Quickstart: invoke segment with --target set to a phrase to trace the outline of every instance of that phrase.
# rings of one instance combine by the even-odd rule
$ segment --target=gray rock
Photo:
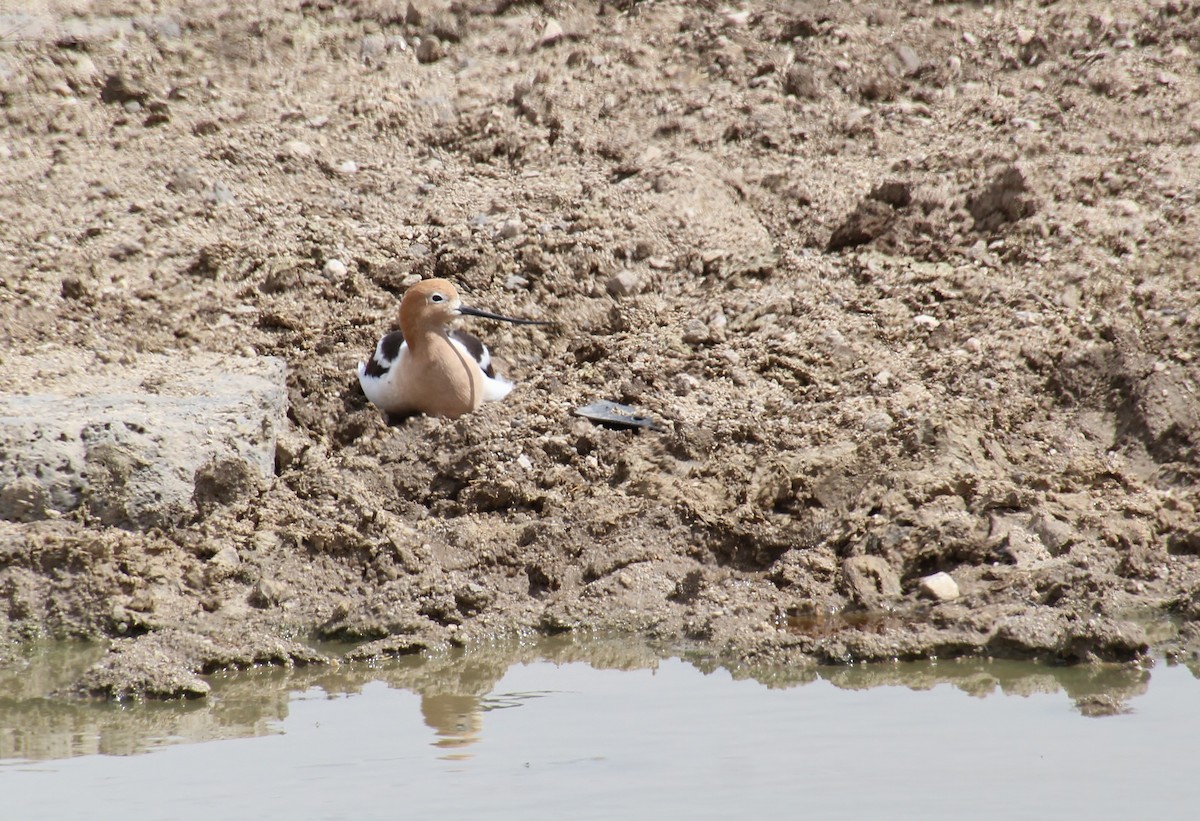
[[[244,358],[205,354],[189,356],[140,355],[130,364],[107,363],[76,349],[6,359],[0,380],[0,516],[21,521],[84,508],[103,524],[139,528],[170,526],[195,515],[199,504],[208,510],[241,498],[274,475],[276,436],[285,426],[287,399],[284,362],[275,358]]]
[[[611,277],[606,284],[606,291],[611,295],[620,297],[631,296],[641,292],[645,286],[642,280],[634,271],[624,270]]]
[[[688,344],[693,345],[699,345],[711,341],[711,335],[708,325],[698,318],[691,318],[685,323],[682,334],[683,341]]]

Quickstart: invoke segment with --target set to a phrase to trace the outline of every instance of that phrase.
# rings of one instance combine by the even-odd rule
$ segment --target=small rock
[[[701,384],[697,378],[689,374],[682,373],[675,376],[672,383],[672,387],[676,394],[682,396],[687,396],[695,390],[699,388]]]
[[[784,76],[783,88],[786,93],[799,98],[815,100],[821,97],[821,85],[818,75],[812,67],[803,63],[797,62],[789,66]]]
[[[501,222],[497,227],[495,237],[501,240],[514,238],[520,235],[524,230],[524,226],[521,220],[517,218],[512,218]]]
[[[90,82],[97,74],[97,69],[96,65],[89,55],[84,54],[77,59],[74,65],[74,73],[79,80],[86,82]]]
[[[884,411],[876,411],[868,416],[863,423],[865,429],[877,432],[883,432],[891,429],[894,424],[894,418]]]
[[[1048,514],[1042,513],[1035,513],[1030,518],[1028,525],[1029,529],[1037,536],[1052,556],[1059,556],[1066,552],[1072,543],[1078,540],[1078,535],[1075,529],[1068,523]]]
[[[697,318],[692,318],[685,323],[682,335],[683,341],[690,345],[699,345],[710,341],[711,335],[708,327],[704,322]]]
[[[632,270],[623,270],[609,279],[605,286],[607,293],[617,297],[625,297],[635,295],[643,290],[644,285],[640,277]]]
[[[339,165],[338,170],[340,173],[348,175],[358,173],[359,168],[356,162],[352,160],[347,160]]]
[[[286,141],[282,146],[284,155],[299,160],[303,160],[312,158],[315,152],[313,147],[300,139]]]
[[[139,243],[135,241],[122,241],[109,250],[109,257],[117,261],[121,261],[133,258],[141,255],[144,251],[144,247]]]
[[[206,189],[207,185],[197,168],[190,166],[182,166],[174,169],[166,186],[168,190],[174,193],[191,193],[200,192]]]
[[[416,56],[419,63],[426,64],[433,63],[443,58],[445,52],[441,42],[435,37],[427,36],[422,39],[416,50]]]
[[[251,596],[251,603],[258,607],[266,607],[277,606],[290,598],[292,594],[287,585],[276,580],[264,578],[260,580]]]
[[[563,39],[564,35],[564,30],[561,24],[555,18],[548,18],[546,22],[539,41],[539,44],[544,47],[553,45]]]
[[[921,70],[922,62],[916,51],[910,46],[906,44],[898,44],[893,50],[900,64],[900,68],[903,75],[908,76],[914,76]]]
[[[940,325],[940,321],[934,317],[929,315],[922,314],[913,317],[913,323],[920,327],[931,330],[938,328]]]
[[[340,260],[335,258],[328,259],[323,267],[323,271],[326,276],[339,279],[345,276],[348,270],[346,264]]]
[[[723,312],[718,311],[709,321],[708,326],[711,339],[718,342],[723,342],[726,338],[726,329],[729,321]]]
[[[208,563],[210,567],[218,568],[231,569],[237,567],[241,562],[240,556],[235,548],[231,546],[228,546],[223,548],[210,558]]]
[[[647,239],[640,239],[635,245],[633,251],[633,259],[637,261],[643,261],[655,255],[656,249],[655,243],[651,240]]]
[[[958,598],[960,594],[958,585],[950,575],[944,572],[939,572],[921,579],[919,585],[920,595],[940,601],[950,601]]]

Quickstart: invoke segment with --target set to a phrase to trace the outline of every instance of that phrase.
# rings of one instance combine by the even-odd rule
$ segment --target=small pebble
[[[348,160],[340,164],[338,169],[340,173],[350,175],[358,172],[359,168],[356,162],[352,160]]]
[[[696,389],[700,387],[701,383],[697,378],[689,374],[682,373],[677,375],[673,381],[673,388],[676,394],[682,396],[686,396]]]
[[[894,419],[887,413],[883,411],[878,411],[871,414],[864,420],[863,424],[866,429],[877,432],[883,432],[891,429],[894,424]]]
[[[301,140],[289,140],[283,144],[283,150],[285,154],[296,159],[307,159],[312,157],[314,153],[313,147],[309,144]]]
[[[949,601],[958,598],[960,594],[959,586],[950,575],[944,572],[939,572],[920,580],[919,587],[921,595],[941,601]]]
[[[346,264],[337,258],[332,258],[326,261],[323,270],[325,275],[334,278],[340,278],[345,276],[348,270]]]
[[[416,56],[419,63],[426,64],[432,63],[441,59],[444,55],[444,49],[440,41],[435,37],[425,37],[421,41],[416,50]]]
[[[607,292],[611,295],[621,297],[630,296],[641,292],[643,285],[641,279],[635,272],[628,270],[623,270],[609,279],[605,286]],[[707,337],[707,328],[703,325]]]
[[[682,335],[684,342],[691,345],[697,345],[702,344],[710,340],[711,336],[708,325],[696,318],[692,318],[685,323]]]
[[[561,24],[555,18],[549,18],[546,22],[540,40],[540,46],[550,46],[560,41],[564,35],[564,30]]]
[[[502,240],[514,238],[518,236],[522,233],[524,227],[521,219],[513,218],[501,222],[497,227],[495,237]]]
[[[922,314],[914,317],[913,319],[913,323],[919,326],[930,330],[938,328],[940,325],[940,321],[934,317],[929,315]]]
[[[212,566],[231,568],[240,564],[241,560],[237,550],[231,546],[227,546],[216,553],[209,561]]]

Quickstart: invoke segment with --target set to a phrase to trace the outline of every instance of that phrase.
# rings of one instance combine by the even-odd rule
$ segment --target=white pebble
[[[922,314],[914,317],[913,319],[913,323],[921,327],[932,330],[940,326],[940,321],[934,317],[929,315]]]
[[[296,159],[306,159],[312,157],[314,153],[313,147],[309,144],[300,140],[290,140],[284,143],[283,148],[284,152]]]
[[[339,165],[339,172],[347,175],[357,173],[359,168],[356,162],[352,160],[347,160]]]
[[[346,275],[348,269],[345,263],[338,259],[334,258],[328,260],[325,264],[323,270],[327,276],[340,278]]]
[[[944,572],[939,572],[930,576],[922,578],[919,584],[919,588],[922,595],[942,601],[948,601],[958,598],[960,594],[959,586],[950,575]]]

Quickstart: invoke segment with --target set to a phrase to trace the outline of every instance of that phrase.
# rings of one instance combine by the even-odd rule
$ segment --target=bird
[[[360,385],[367,399],[383,412],[388,424],[395,425],[417,414],[453,418],[477,410],[483,402],[501,401],[513,390],[514,384],[495,373],[488,348],[478,337],[449,325],[460,316],[473,316],[516,324],[543,325],[551,323],[503,316],[464,305],[454,285],[449,280],[437,278],[420,281],[408,288],[401,301],[399,312],[400,330],[388,333],[380,339],[368,361],[358,363],[357,372]]]

